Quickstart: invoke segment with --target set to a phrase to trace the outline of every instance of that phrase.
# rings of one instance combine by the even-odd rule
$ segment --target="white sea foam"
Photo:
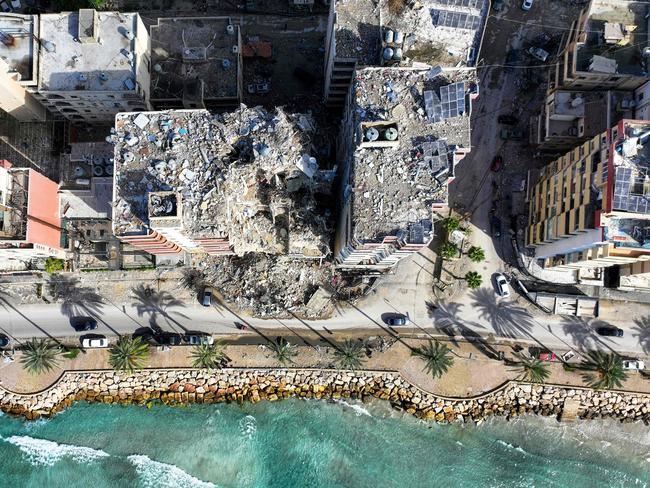
[[[59,444],[53,441],[25,436],[12,436],[3,440],[16,446],[24,453],[31,464],[37,466],[52,466],[63,458],[68,457],[79,463],[86,463],[98,460],[110,456],[106,452],[82,446]]]
[[[255,418],[251,415],[247,415],[239,421],[239,424],[241,435],[250,439],[257,430],[257,422]]]
[[[523,454],[528,454],[524,449],[519,446],[513,446],[515,445],[509,443],[502,440],[497,440],[498,443],[509,449],[512,449],[519,452]]]
[[[203,481],[194,477],[176,466],[152,460],[147,455],[131,455],[126,458],[134,465],[142,487],[147,488],[216,488],[215,484]]]
[[[363,406],[356,404],[351,404],[344,400],[339,400],[336,402],[351,409],[355,412],[357,416],[365,415],[367,416],[372,417],[371,413],[365,408]]]

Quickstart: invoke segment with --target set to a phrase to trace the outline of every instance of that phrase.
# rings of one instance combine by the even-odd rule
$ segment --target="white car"
[[[530,10],[531,9],[533,4],[533,0],[524,0],[522,5],[522,9],[526,11]]]
[[[82,347],[87,348],[103,348],[108,347],[108,341],[105,337],[101,336],[95,336],[93,337],[86,337],[82,338],[81,343]]]
[[[496,291],[499,296],[506,298],[510,296],[510,291],[507,279],[504,274],[500,273],[495,276]]]
[[[623,360],[622,363],[623,369],[628,370],[644,370],[645,368],[645,363],[641,360],[635,359],[633,360]]]

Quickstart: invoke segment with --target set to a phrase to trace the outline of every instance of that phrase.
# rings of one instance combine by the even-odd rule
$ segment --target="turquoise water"
[[[79,404],[48,420],[28,422],[5,416],[0,417],[0,486],[21,487],[270,487],[350,487],[361,488],[392,487],[644,487],[650,482],[650,429],[640,424],[631,425],[597,421],[565,425],[548,418],[528,417],[511,422],[492,420],[480,426],[427,424],[390,410],[384,402],[369,405],[292,400],[275,403],[262,402],[255,405],[195,405],[183,408],[155,406],[151,409],[97,404]]]

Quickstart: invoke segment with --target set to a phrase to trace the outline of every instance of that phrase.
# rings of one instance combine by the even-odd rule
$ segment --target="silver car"
[[[495,276],[496,291],[498,295],[505,298],[510,297],[510,291],[507,279],[504,274],[500,273]]]
[[[525,11],[527,11],[531,9],[533,4],[533,0],[523,0],[522,9]]]
[[[644,361],[636,359],[631,359],[629,360],[623,360],[622,363],[623,369],[628,370],[634,370],[636,371],[645,369],[645,365]]]
[[[103,348],[108,347],[108,341],[106,337],[100,336],[93,336],[91,337],[86,337],[82,338],[81,343],[82,347],[87,348]]]

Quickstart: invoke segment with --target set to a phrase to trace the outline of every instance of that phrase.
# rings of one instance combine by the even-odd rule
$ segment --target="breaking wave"
[[[209,482],[205,482],[196,478],[174,465],[164,463],[152,460],[147,455],[130,455],[127,458],[136,469],[142,487],[147,488],[216,488],[215,484]]]
[[[338,400],[337,403],[351,409],[355,412],[357,416],[365,415],[366,416],[372,417],[371,413],[365,408],[363,406],[356,404],[351,404],[344,400]]]
[[[67,457],[79,463],[86,463],[109,457],[109,454],[103,451],[81,446],[63,444],[59,444],[53,441],[25,436],[17,436],[14,435],[3,440],[18,447],[25,455],[31,464],[37,466],[52,466],[63,458]]]
[[[255,418],[251,415],[247,415],[239,421],[239,426],[242,436],[246,437],[250,439],[257,430],[257,422]]]

